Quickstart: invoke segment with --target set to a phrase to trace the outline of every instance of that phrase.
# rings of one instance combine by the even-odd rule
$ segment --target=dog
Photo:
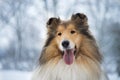
[[[41,55],[39,59],[39,66],[36,70],[33,77],[33,80],[108,80],[107,76],[106,75],[102,69],[101,66],[102,59],[102,55],[101,55],[97,45],[95,39],[91,34],[89,30],[88,19],[86,15],[82,13],[77,13],[72,15],[70,20],[66,21],[64,21],[59,18],[57,18],[53,17],[48,20],[47,25],[47,29],[48,33],[47,34],[48,36],[44,46],[42,50]]]

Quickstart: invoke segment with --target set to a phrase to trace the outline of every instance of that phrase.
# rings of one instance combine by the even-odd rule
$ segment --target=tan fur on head
[[[57,36],[58,32],[61,32],[66,31],[63,33],[64,37],[66,37],[74,42],[77,46],[77,50],[76,59],[82,56],[84,56],[91,59],[92,60],[94,60],[96,62],[100,62],[101,60],[101,56],[100,54],[94,38],[93,37],[90,33],[88,29],[87,17],[84,14],[78,13],[74,15],[73,14],[70,21],[62,22],[64,21],[62,21],[58,18],[50,18],[47,23],[48,33],[48,38],[42,52],[42,54],[40,58],[40,63],[43,64],[55,58],[59,57],[60,60],[62,57],[62,53],[59,48],[58,44],[63,37],[61,37]],[[72,35],[69,34],[70,29],[71,30],[75,30],[76,32],[76,34]]]
[[[94,38],[91,34],[89,30],[88,22],[86,21],[88,21],[87,16],[81,13],[77,13],[72,15],[71,20],[67,21],[63,21],[58,18],[50,18],[47,23],[48,35],[48,39],[47,39],[42,51],[40,58],[39,57],[40,67],[36,70],[39,70],[36,72],[38,72],[34,80],[107,80],[100,66],[102,58],[102,57],[96,44],[96,42]],[[66,39],[72,42],[72,47],[73,45],[76,50],[75,51],[75,58],[73,64],[69,65],[66,65],[63,60],[63,52],[60,46],[61,42],[64,39]]]

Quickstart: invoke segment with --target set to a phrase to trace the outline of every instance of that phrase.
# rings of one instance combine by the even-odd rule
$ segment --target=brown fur
[[[88,62],[91,61],[94,63],[99,64],[101,62],[102,58],[99,51],[94,38],[90,33],[91,32],[87,29],[89,28],[87,21],[87,17],[84,14],[78,13],[74,15],[72,15],[71,20],[67,21],[62,21],[58,18],[50,18],[47,23],[48,34],[48,38],[43,49],[39,60],[41,65],[43,65],[49,62],[50,61],[51,61],[56,64],[58,63],[61,58],[62,60],[62,55],[63,55],[62,51],[60,51],[58,43],[59,43],[63,36],[58,36],[58,32],[62,32],[64,36],[65,38],[66,36],[68,40],[69,39],[73,41],[77,46],[77,51],[75,56],[75,60],[78,64],[82,64],[86,66],[86,67],[88,66],[92,66],[93,65]],[[71,35],[70,32],[71,30],[75,30],[77,32],[73,35]],[[89,68],[91,67],[87,67]]]

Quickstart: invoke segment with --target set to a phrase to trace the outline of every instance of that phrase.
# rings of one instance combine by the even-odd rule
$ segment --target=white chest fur
[[[90,72],[90,71],[87,70],[86,67],[82,66],[83,65],[78,65],[75,63],[74,63],[71,65],[67,65],[62,61],[64,60],[60,60],[58,64],[56,65],[50,63],[44,66],[42,66],[36,70],[36,73],[34,75],[33,80],[107,80],[104,74],[101,70],[100,68],[96,68],[100,70]],[[94,63],[93,66],[95,66]],[[95,68],[94,70],[96,70]]]

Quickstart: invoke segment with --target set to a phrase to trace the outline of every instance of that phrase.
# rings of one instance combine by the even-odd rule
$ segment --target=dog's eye
[[[60,32],[56,35],[61,36],[63,34]]]
[[[73,30],[72,29],[71,34],[74,34],[76,32]]]

